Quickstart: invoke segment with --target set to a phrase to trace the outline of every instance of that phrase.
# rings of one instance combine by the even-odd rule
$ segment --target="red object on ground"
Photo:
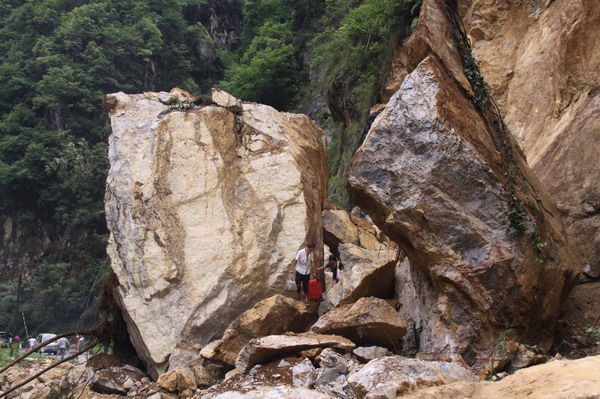
[[[312,301],[316,301],[320,299],[321,299],[322,293],[322,288],[321,284],[318,280],[314,279],[309,280],[308,289],[308,300]]]

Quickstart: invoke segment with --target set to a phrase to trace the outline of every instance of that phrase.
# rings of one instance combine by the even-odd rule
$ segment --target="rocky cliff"
[[[463,33],[451,2],[432,0],[423,3],[418,27],[407,43],[400,58],[407,73],[400,87],[374,122],[362,146],[354,158],[348,179],[348,187],[351,197],[392,240],[396,241],[408,256],[410,263],[404,275],[399,275],[399,298],[402,305],[401,314],[414,322],[420,350],[461,353],[468,363],[475,364],[495,345],[495,341],[502,332],[510,330],[520,339],[548,343],[541,332],[552,323],[573,283],[578,265],[573,257],[553,203],[527,165],[522,153],[482,95],[469,81],[477,71],[467,69],[468,46],[461,42]]]
[[[460,0],[460,9],[477,59],[480,63],[482,73],[491,88],[505,121],[523,149],[529,164],[556,201],[569,235],[577,249],[583,257],[589,274],[600,278],[600,166],[597,153],[600,146],[600,91],[600,32],[597,28],[600,17],[600,3],[594,0],[514,1],[490,0]]]
[[[105,98],[112,125],[109,155],[111,166],[107,182],[106,209],[110,237],[108,249],[112,267],[121,282],[115,294],[125,314],[132,341],[152,375],[156,376],[168,366],[169,355],[179,342],[190,341],[204,345],[220,334],[235,317],[258,301],[282,289],[289,265],[296,252],[307,241],[317,242],[317,261],[322,262],[323,227],[321,217],[322,204],[327,192],[327,173],[323,131],[305,116],[277,112],[271,107],[241,102],[223,92],[213,91],[213,101],[200,102],[175,89],[172,93],[147,93],[139,95],[111,94]]]

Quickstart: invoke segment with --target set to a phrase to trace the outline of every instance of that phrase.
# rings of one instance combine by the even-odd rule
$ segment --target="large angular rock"
[[[347,339],[339,336],[310,333],[303,333],[300,334],[274,335],[251,340],[240,353],[236,362],[236,368],[247,370],[257,364],[264,364],[278,358],[282,358],[308,349],[317,348],[326,348],[330,347],[345,352],[349,352],[357,346]]]
[[[491,351],[497,336],[511,327],[520,338],[549,343],[549,335],[539,334],[552,325],[563,301],[575,281],[578,265],[572,255],[553,204],[529,169],[509,134],[502,131],[488,112],[485,119],[465,94],[463,71],[457,70],[454,60],[459,56],[451,44],[459,40],[442,32],[451,24],[446,16],[443,1],[431,0],[424,3],[416,38],[410,40],[413,70],[406,76],[401,87],[374,122],[364,142],[354,159],[348,178],[348,188],[352,200],[371,216],[376,225],[405,251],[415,271],[413,291],[418,294],[411,303],[404,303],[405,317],[411,319],[411,313],[426,314],[419,326],[421,350],[432,352],[458,352],[471,364],[475,363],[477,350]],[[446,326],[444,334],[433,335],[430,320],[443,322]]]
[[[304,332],[316,319],[316,312],[310,310],[305,303],[277,294],[258,303],[231,323],[220,340],[215,344],[206,347],[201,351],[202,356],[213,361],[233,366],[240,351],[251,339],[288,332]]]
[[[399,348],[398,344],[407,331],[407,322],[384,300],[378,298],[369,297],[359,299],[355,304],[336,307],[321,317],[310,330],[316,333],[341,335],[360,345],[375,345],[395,349]]]
[[[594,399],[598,398],[600,382],[600,375],[597,371],[600,366],[600,355],[576,360],[562,360],[523,369],[497,382],[457,382],[442,386],[426,388],[402,396],[403,399],[453,399],[457,398],[484,399],[519,399],[523,398],[538,399]]]
[[[458,381],[479,381],[475,375],[462,367],[452,363],[442,362],[429,362],[397,356],[378,359],[370,362],[358,371],[350,374],[347,379],[358,399],[394,399],[416,389],[437,385],[442,385]]]
[[[474,54],[480,63],[483,76],[489,84],[507,124],[521,145],[530,165],[557,203],[570,239],[592,271],[600,272],[600,170],[597,153],[600,143],[600,94],[597,89],[600,82],[600,31],[596,28],[600,11],[600,2],[585,0],[565,0],[522,2],[507,2],[503,0],[472,0],[462,2],[463,18],[472,42]]]
[[[113,94],[106,96],[105,102],[111,120],[112,134],[109,139],[109,158],[111,166],[107,180],[106,203],[107,222],[110,233],[108,252],[120,284],[115,291],[115,296],[124,312],[132,342],[154,378],[167,368],[169,355],[179,341],[193,341],[203,346],[221,334],[232,320],[260,300],[282,290],[287,275],[288,265],[307,240],[317,242],[316,261],[321,262],[322,234],[321,205],[326,194],[327,178],[324,133],[308,117],[278,112],[269,106],[244,103],[241,113],[216,105],[198,105],[181,90],[170,93],[146,93],[141,95]],[[229,106],[231,99],[218,98],[225,104]]]

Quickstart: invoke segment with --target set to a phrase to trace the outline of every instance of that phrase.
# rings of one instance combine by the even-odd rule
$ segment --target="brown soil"
[[[600,344],[585,330],[593,328],[600,332],[600,281],[583,281],[575,287],[563,307],[563,311],[559,322],[560,328],[556,344],[555,351],[566,357],[574,359],[600,354]]]
[[[125,366],[125,363],[116,357],[112,355],[103,353],[99,353],[88,360],[87,365],[95,370],[107,369],[113,367],[120,367]]]

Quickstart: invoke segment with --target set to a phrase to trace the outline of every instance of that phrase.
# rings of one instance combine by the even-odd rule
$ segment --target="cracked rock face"
[[[593,277],[600,277],[600,165],[597,152],[600,145],[600,90],[600,31],[597,27],[600,16],[600,2],[592,0],[543,0],[522,2],[461,0],[463,18],[472,42],[474,53],[481,66],[482,74],[491,87],[493,95],[507,124],[521,145],[530,165],[555,200],[570,238],[586,265],[586,273]]]
[[[469,364],[475,364],[478,352],[489,352],[501,331],[512,329],[519,338],[547,343],[542,333],[551,325],[575,279],[578,266],[571,254],[555,207],[527,166],[519,150],[511,145],[512,138],[504,136],[504,148],[495,144],[493,131],[465,94],[453,63],[440,48],[455,41],[450,36],[445,40],[425,41],[438,26],[445,26],[442,1],[432,0],[424,3],[420,20],[423,25],[435,20],[443,22],[419,28],[408,43],[414,67],[373,125],[353,161],[348,180],[350,196],[373,220],[381,230],[405,251],[412,267],[398,294],[402,304],[401,314],[408,320],[421,320],[419,343],[423,351],[461,353]],[[520,233],[515,230],[514,215],[521,212]]]
[[[109,144],[110,169],[107,181],[106,202],[107,223],[110,230],[108,249],[112,268],[121,283],[114,294],[123,310],[134,345],[154,378],[166,369],[170,353],[180,341],[192,341],[204,345],[220,334],[235,317],[259,301],[281,290],[286,278],[287,268],[298,250],[310,239],[322,248],[321,205],[326,194],[326,156],[323,132],[306,116],[280,113],[268,106],[247,103],[242,105],[242,111],[214,105],[195,106],[181,90],[168,93],[145,93],[141,95],[112,94],[105,97],[112,128]],[[316,259],[319,264],[323,255],[317,251]]]

